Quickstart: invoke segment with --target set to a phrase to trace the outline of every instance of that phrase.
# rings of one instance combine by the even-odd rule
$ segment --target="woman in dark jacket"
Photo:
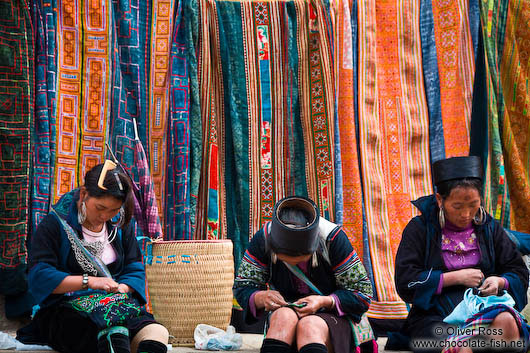
[[[320,217],[315,204],[309,199],[293,196],[278,201],[274,208],[272,222],[268,222],[252,238],[238,271],[234,286],[234,293],[238,303],[244,308],[246,323],[253,323],[266,311],[270,313],[268,331],[261,349],[262,353],[285,353],[297,350],[301,353],[327,352],[332,346],[335,353],[350,353],[355,346],[348,318],[359,323],[362,314],[367,311],[372,295],[372,288],[364,267],[341,227]],[[308,279],[315,289],[299,278],[301,272]]]
[[[118,170],[113,162],[107,161],[87,171],[84,185],[63,195],[50,212],[41,222],[32,238],[29,256],[29,289],[38,304],[38,310],[29,326],[20,330],[17,337],[21,342],[47,344],[59,352],[104,353],[108,352],[123,353],[136,352],[163,353],[167,352],[168,331],[140,306],[146,303],[145,272],[140,251],[130,221],[134,207],[130,179]]]
[[[527,303],[528,271],[520,254],[501,226],[481,207],[482,171],[480,157],[455,157],[433,163],[433,177],[438,192],[434,195],[423,197],[413,202],[422,214],[413,218],[404,230],[396,257],[395,279],[398,292],[404,301],[412,304],[404,329],[414,342],[438,339],[442,340],[456,331],[442,321],[462,300],[466,289],[475,286],[482,296],[496,295],[505,289],[515,300],[515,309],[522,310]],[[487,311],[473,318],[500,330],[490,339],[507,342],[527,338],[526,325],[517,311],[505,306],[497,312]],[[472,351],[468,344],[463,344],[460,352]],[[424,351],[414,343],[412,347],[415,351]],[[444,347],[439,346],[432,351],[440,351]],[[467,320],[466,325],[474,324]]]

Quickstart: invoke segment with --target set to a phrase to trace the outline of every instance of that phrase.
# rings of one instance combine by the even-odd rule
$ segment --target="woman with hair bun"
[[[163,353],[167,352],[168,330],[155,321],[152,315],[146,312],[141,306],[146,303],[145,272],[141,253],[130,223],[134,207],[131,180],[108,159],[104,164],[97,165],[86,173],[84,185],[63,195],[41,222],[32,237],[29,255],[29,288],[38,306],[31,323],[17,333],[18,339],[24,343],[34,343],[45,344],[60,352],[99,353],[121,353],[136,352]]]

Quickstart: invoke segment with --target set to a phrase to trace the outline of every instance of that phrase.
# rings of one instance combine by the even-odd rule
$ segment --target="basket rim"
[[[184,243],[230,243],[233,241],[229,239],[218,239],[216,240],[168,240],[170,241],[162,240],[154,240],[153,239],[152,244],[162,244],[179,243],[177,244]]]

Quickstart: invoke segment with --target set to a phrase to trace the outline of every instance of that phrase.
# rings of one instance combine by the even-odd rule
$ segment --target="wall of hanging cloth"
[[[403,227],[416,212],[409,201],[433,192],[430,163],[443,158],[471,154],[482,156],[486,172],[485,205],[505,227],[530,234],[530,177],[530,137],[528,77],[529,28],[530,1],[466,0],[279,0],[275,1],[167,0],[37,0],[0,0],[0,245],[0,294],[9,295],[25,292],[26,242],[51,205],[64,193],[82,183],[84,172],[107,157],[106,143],[151,201],[142,205],[151,211],[152,236],[167,239],[232,239],[236,266],[250,238],[271,215],[274,203],[285,195],[296,194],[314,198],[323,216],[342,225],[368,270],[376,291],[369,313],[372,318],[397,319],[406,317],[407,309],[394,288],[394,259]]]

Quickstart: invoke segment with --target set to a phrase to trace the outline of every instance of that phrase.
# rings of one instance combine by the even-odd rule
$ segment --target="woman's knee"
[[[519,333],[519,329],[516,321],[514,317],[508,312],[503,312],[498,315],[495,318],[492,322],[491,326],[500,328],[503,332],[499,332],[499,336],[501,336],[506,339],[510,339],[514,340],[519,338],[520,334]]]
[[[269,326],[266,337],[276,339],[290,344],[293,342],[296,328],[298,321],[298,316],[292,309],[288,308],[281,308],[274,311],[271,315],[269,321]]]
[[[139,345],[142,341],[155,341],[159,342],[163,344],[167,344],[169,339],[169,333],[167,328],[160,324],[153,323],[145,326],[132,338],[131,345],[131,352],[136,352]]]
[[[298,322],[298,317],[296,313],[292,309],[288,308],[281,308],[274,311],[271,315],[269,320],[270,328],[278,324],[286,328],[290,327],[295,328]]]
[[[329,339],[329,331],[328,327],[326,323],[321,317],[314,315],[310,315],[304,317],[299,320],[296,330],[297,338],[297,344],[302,346],[309,343],[320,343],[325,344]]]

